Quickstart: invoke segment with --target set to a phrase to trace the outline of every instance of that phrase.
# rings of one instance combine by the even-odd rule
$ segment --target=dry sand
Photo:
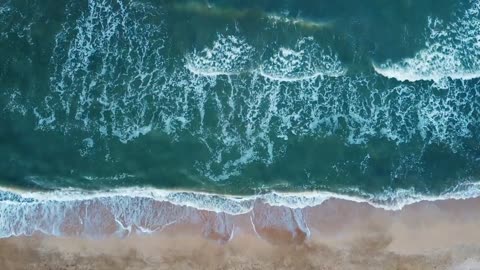
[[[0,240],[0,269],[49,269],[53,270],[88,269],[288,269],[460,269],[480,269],[480,199],[421,202],[406,207],[400,211],[387,211],[375,208],[367,204],[332,199],[319,206],[296,210],[259,204],[254,208],[253,213],[232,217],[234,232],[224,234],[213,231],[207,234],[200,224],[174,224],[157,233],[146,235],[133,234],[124,238],[111,236],[101,239],[90,239],[75,236],[55,237],[42,235],[13,237]],[[213,222],[220,216],[203,211],[206,221]],[[300,211],[305,224],[295,218]]]

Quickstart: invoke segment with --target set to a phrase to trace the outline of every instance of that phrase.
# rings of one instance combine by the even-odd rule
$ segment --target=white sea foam
[[[102,136],[113,136],[124,142],[132,140],[150,131],[154,117],[146,101],[147,98],[156,99],[152,94],[163,79],[164,59],[161,54],[164,44],[164,36],[161,23],[156,23],[156,18],[161,15],[161,9],[133,1],[118,0],[112,1],[104,0],[100,1],[88,1],[87,9],[77,18],[70,16],[63,25],[63,30],[57,34],[52,63],[54,69],[51,79],[52,93],[46,97],[43,105],[36,108],[35,116],[43,123],[47,115],[48,125],[41,125],[41,129],[53,129],[68,132],[71,124],[88,131],[99,131]],[[67,6],[68,10],[79,8],[78,3],[74,1]],[[54,119],[67,119],[60,123]]]
[[[233,75],[237,75],[248,70],[249,69],[253,58],[254,50],[244,39],[231,35],[228,36],[218,35],[211,48],[205,48],[199,52],[196,51],[186,56],[186,68],[196,74],[206,76]]]
[[[356,189],[345,189],[343,194],[324,191],[296,192],[273,192],[257,195],[227,195],[184,190],[168,190],[145,187],[120,188],[100,191],[92,191],[70,188],[53,191],[30,191],[6,188],[1,188],[0,204],[20,205],[31,203],[60,203],[75,202],[102,199],[129,198],[133,199],[138,198],[152,199],[161,202],[168,202],[175,205],[191,207],[196,209],[236,215],[244,214],[250,212],[253,208],[254,203],[258,200],[269,205],[298,209],[317,206],[330,199],[339,199],[361,203],[364,202],[376,207],[391,211],[399,210],[408,205],[423,201],[435,201],[455,199],[462,200],[480,197],[480,182],[463,182],[438,195],[431,195],[419,193],[412,189],[403,189],[389,190],[376,194],[369,194]]]
[[[224,75],[229,76],[239,75],[243,73],[256,73],[273,81],[288,82],[292,82],[310,80],[325,76],[332,77],[338,77],[345,74],[345,69],[342,65],[337,56],[331,52],[321,49],[312,37],[307,37],[299,40],[293,49],[285,48],[279,48],[277,53],[270,58],[261,63],[258,67],[253,66],[259,64],[253,61],[255,50],[243,39],[233,36],[225,36],[219,35],[211,48],[206,48],[199,52],[195,51],[187,56],[185,66],[191,73],[202,76],[213,77]]]
[[[52,235],[60,235],[66,232],[94,237],[100,233],[111,230],[108,220],[114,221],[116,228],[114,233],[120,235],[131,232],[133,226],[143,233],[161,230],[166,226],[188,219],[192,222],[199,222],[203,219],[196,210],[209,210],[222,220],[206,226],[206,230],[220,231],[231,236],[233,230],[226,215],[251,214],[255,216],[255,222],[264,227],[271,223],[263,211],[258,213],[254,206],[258,201],[269,205],[289,208],[294,211],[283,214],[294,215],[291,217],[302,230],[308,233],[308,229],[303,219],[301,209],[320,205],[328,199],[334,198],[369,204],[376,207],[394,211],[399,210],[408,205],[422,201],[432,201],[452,199],[464,199],[480,197],[480,182],[465,182],[437,196],[420,194],[412,190],[404,190],[386,191],[380,194],[368,194],[355,190],[346,191],[350,196],[328,192],[286,193],[273,192],[262,195],[246,196],[221,195],[189,191],[162,190],[153,188],[123,188],[105,191],[91,191],[68,189],[47,192],[14,190],[2,188],[0,192],[0,237],[8,237],[14,235],[29,235],[37,231]],[[278,222],[292,225],[290,221],[282,222]],[[158,204],[166,201],[171,204]],[[279,209],[274,211],[284,211]]]
[[[480,1],[476,0],[471,0],[467,3],[471,6],[462,14],[458,14],[458,19],[452,22],[448,23],[435,18],[430,18],[427,31],[428,35],[425,47],[414,56],[395,63],[390,61],[380,64],[373,64],[376,72],[388,78],[394,78],[401,81],[408,81],[431,80],[442,86],[446,78],[454,79],[468,80],[480,77]]]
[[[310,80],[325,76],[332,77],[338,77],[345,74],[345,69],[336,55],[320,48],[312,37],[308,37],[299,40],[293,49],[285,48],[280,48],[278,53],[260,65],[258,72],[260,75],[274,81],[290,82]]]

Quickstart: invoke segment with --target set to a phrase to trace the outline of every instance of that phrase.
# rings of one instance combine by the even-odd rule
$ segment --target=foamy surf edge
[[[475,79],[480,78],[480,71],[466,71],[455,73],[440,73],[422,74],[415,71],[407,68],[400,68],[395,66],[381,65],[372,62],[372,67],[376,73],[384,77],[391,79],[395,79],[402,82],[410,82],[427,81],[431,81],[437,83],[447,79],[456,80],[471,80]]]
[[[426,32],[426,38],[424,48],[419,51],[412,57],[406,58],[396,62],[388,61],[379,65],[372,64],[376,72],[388,78],[394,78],[400,81],[433,81],[441,86],[447,79],[458,80],[472,80],[480,77],[480,15],[480,1],[476,0],[467,1],[467,10],[456,10],[453,21],[445,21],[438,18],[429,17]]]
[[[337,199],[359,203],[366,203],[376,208],[392,211],[402,210],[406,206],[424,201],[463,200],[480,197],[480,182],[464,182],[438,195],[423,194],[412,189],[387,190],[376,194],[369,194],[356,189],[345,190],[344,194],[325,191],[287,192],[272,191],[267,193],[255,195],[237,195],[219,194],[188,190],[171,190],[148,187],[138,187],[118,188],[109,190],[91,191],[69,188],[52,191],[30,191],[0,187],[0,204],[30,204],[62,202],[60,203],[121,198],[140,199],[151,199],[155,201],[170,203],[174,205],[194,208],[198,210],[202,210],[233,215],[241,215],[251,211],[255,203],[259,201],[271,206],[284,207],[294,209],[299,209],[318,206],[330,199]]]
[[[31,191],[0,188],[0,238],[40,234],[55,236],[80,236],[89,238],[124,237],[133,234],[148,234],[189,226],[198,229],[203,236],[220,241],[227,242],[232,238],[238,226],[256,233],[260,238],[271,237],[266,231],[271,229],[283,232],[293,241],[302,241],[310,236],[308,213],[328,200],[334,199],[371,205],[376,208],[395,211],[408,205],[423,201],[458,200],[480,197],[480,182],[471,182],[457,186],[438,196],[426,196],[411,190],[387,191],[377,195],[369,195],[353,190],[340,194],[322,191],[290,193],[272,192],[258,195],[244,196],[224,195],[191,191],[165,190],[146,187],[136,187],[99,191],[88,191],[76,189],[65,189],[53,191]],[[252,226],[239,225],[244,221],[249,219]]]

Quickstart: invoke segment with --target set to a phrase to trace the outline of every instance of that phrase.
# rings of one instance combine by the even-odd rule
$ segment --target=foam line
[[[387,78],[394,79],[404,82],[405,81],[415,82],[416,81],[430,81],[439,82],[445,78],[449,78],[455,80],[471,80],[476,78],[480,78],[480,70],[478,71],[466,72],[466,71],[454,73],[437,73],[421,74],[414,70],[406,69],[402,69],[397,66],[391,66],[373,63],[372,64],[375,72]]]
[[[222,195],[188,191],[163,190],[152,188],[140,188],[136,187],[102,191],[91,191],[67,189],[47,192],[14,190],[6,188],[0,189],[0,238],[23,235],[31,235],[38,232],[48,235],[73,235],[91,237],[103,237],[109,235],[125,236],[135,231],[142,233],[153,233],[175,223],[196,224],[204,227],[204,233],[223,236],[224,241],[230,239],[234,232],[228,229],[232,216],[246,214],[250,216],[254,231],[258,234],[256,221],[264,226],[273,225],[286,228],[294,233],[294,227],[298,227],[309,236],[310,230],[303,220],[301,209],[320,205],[326,200],[335,198],[362,203],[367,203],[375,207],[393,211],[401,209],[407,205],[422,201],[431,201],[480,197],[480,182],[459,185],[438,196],[423,195],[412,190],[398,190],[375,195],[362,193],[357,191],[345,191],[359,196],[322,192],[309,192],[289,193],[271,192],[266,194],[245,196]],[[281,220],[272,219],[269,215],[274,212],[281,215]],[[263,204],[276,207],[266,211],[260,206]],[[262,214],[257,218],[255,214],[257,210]]]
[[[419,51],[414,57],[404,59],[398,62],[389,61],[379,64],[374,63],[373,66],[377,73],[389,78],[394,78],[400,81],[418,81],[422,80],[435,82],[441,86],[444,79],[449,78],[455,80],[470,80],[480,77],[480,0],[469,0],[470,7],[462,13],[455,14],[458,19],[448,23],[436,18],[429,18],[425,48]]]
[[[273,206],[279,206],[297,209],[317,206],[330,199],[339,199],[361,203],[367,203],[375,207],[387,210],[399,210],[408,205],[423,201],[434,201],[454,199],[467,199],[480,197],[480,182],[464,182],[438,195],[427,195],[419,193],[412,189],[400,189],[393,191],[386,191],[376,194],[370,194],[356,190],[345,190],[346,193],[358,195],[349,195],[324,191],[298,192],[277,192],[273,191],[265,194],[244,196],[228,195],[182,190],[168,190],[145,187],[120,188],[111,190],[97,191],[88,191],[76,189],[63,189],[55,191],[31,191],[15,190],[7,188],[0,188],[0,205],[21,205],[45,203],[62,203],[88,201],[94,200],[127,198],[134,199],[146,198],[162,202],[168,202],[175,205],[233,215],[245,214],[251,211],[255,202],[260,201]]]

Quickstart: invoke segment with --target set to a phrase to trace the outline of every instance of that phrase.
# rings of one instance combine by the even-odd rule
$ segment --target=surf
[[[460,80],[472,80],[480,77],[480,1],[472,0],[467,3],[471,6],[464,12],[457,11],[456,14],[458,18],[452,22],[445,22],[439,19],[430,17],[427,24],[425,48],[416,53],[413,57],[404,59],[397,62],[388,61],[384,63],[373,63],[373,67],[376,73],[388,78],[392,78],[402,81],[433,81],[440,87],[446,83],[445,79]]]
[[[65,189],[50,191],[32,191],[4,188],[0,192],[0,238],[39,233],[58,236],[67,235],[82,235],[86,237],[101,238],[109,235],[124,236],[134,232],[146,234],[158,232],[171,225],[186,222],[201,225],[207,232],[212,230],[227,234],[225,240],[231,239],[234,232],[231,222],[234,216],[251,215],[253,229],[264,226],[285,226],[293,232],[298,225],[308,237],[309,230],[304,220],[301,210],[319,206],[330,200],[335,199],[357,203],[366,203],[374,207],[390,211],[399,211],[409,205],[425,201],[462,200],[480,197],[480,182],[464,182],[438,195],[421,194],[411,190],[398,189],[377,194],[362,193],[357,190],[350,190],[348,194],[318,191],[290,193],[276,192],[246,196],[240,196],[199,192],[184,190],[169,190],[144,187],[119,188],[110,190],[96,191]],[[277,212],[291,211],[293,225],[289,223],[290,218],[272,224],[273,212],[264,212],[264,207],[272,207]],[[215,219],[204,219],[203,211]]]

